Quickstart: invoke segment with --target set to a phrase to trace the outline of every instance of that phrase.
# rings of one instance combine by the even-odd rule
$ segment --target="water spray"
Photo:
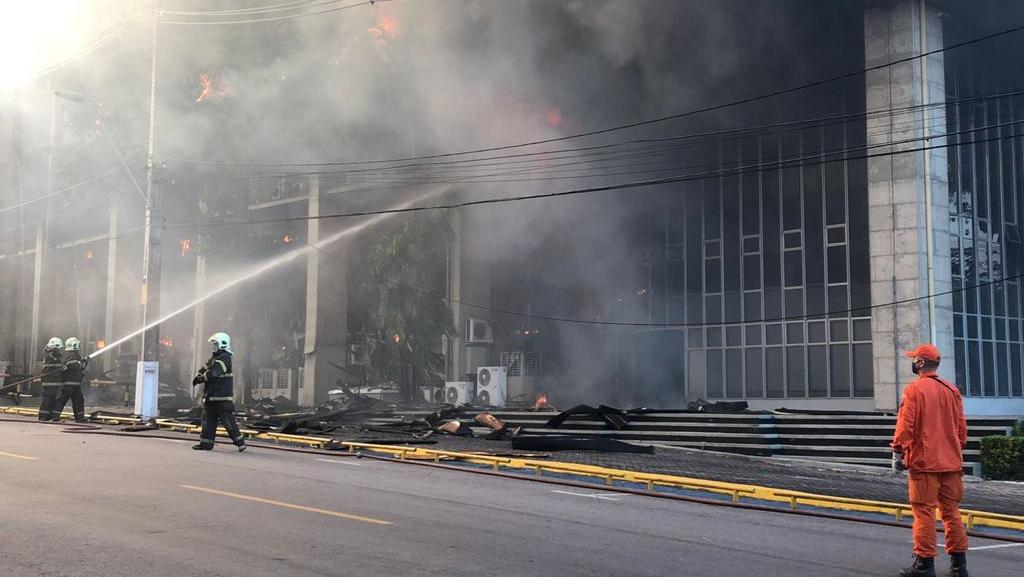
[[[121,344],[159,325],[232,288],[297,259],[311,251],[323,248],[375,225],[398,213],[377,214],[364,221],[346,228],[315,243],[304,246],[256,266],[244,273],[224,283],[196,299],[150,323],[124,336],[89,354],[87,358],[92,359]],[[443,193],[446,188],[439,188],[393,207],[397,209],[408,208],[420,202],[428,200]]]

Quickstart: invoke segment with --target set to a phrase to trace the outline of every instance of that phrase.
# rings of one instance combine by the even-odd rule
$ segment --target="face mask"
[[[919,368],[916,362],[912,362],[912,372],[915,374],[919,374]]]

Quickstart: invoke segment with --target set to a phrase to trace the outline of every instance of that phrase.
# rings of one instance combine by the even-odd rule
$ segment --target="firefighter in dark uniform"
[[[89,359],[81,357],[80,350],[80,340],[75,337],[69,337],[65,342],[65,348],[64,369],[60,393],[53,408],[52,420],[59,421],[62,412],[68,400],[71,399],[75,422],[82,423],[86,422],[84,407],[84,395],[81,389]]]
[[[55,403],[63,383],[64,364],[62,358],[63,341],[57,337],[51,337],[45,346],[41,377],[42,393],[38,417],[39,421],[47,421],[51,420]]]
[[[232,362],[232,352],[229,335],[220,331],[209,338],[212,348],[212,355],[192,381],[193,385],[204,384],[202,426],[199,443],[191,448],[198,450],[212,450],[214,446],[217,426],[223,424],[229,436],[241,452],[247,447],[234,417]]]

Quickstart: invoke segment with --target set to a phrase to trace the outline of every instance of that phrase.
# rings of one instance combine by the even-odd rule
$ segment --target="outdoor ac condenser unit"
[[[444,390],[444,403],[455,405],[460,405],[472,402],[473,396],[473,382],[446,382]]]
[[[477,343],[493,343],[493,333],[491,323],[487,320],[467,318],[464,336],[465,342],[470,344]]]
[[[476,400],[479,405],[493,407],[504,407],[506,403],[508,383],[507,368],[499,366],[490,366],[486,367],[480,367],[477,372],[477,391]]]

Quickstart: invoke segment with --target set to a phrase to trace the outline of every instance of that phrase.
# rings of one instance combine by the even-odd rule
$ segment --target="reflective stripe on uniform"
[[[207,400],[212,401],[233,401],[233,396],[228,396],[224,397],[208,397]]]
[[[226,377],[228,369],[227,366],[225,362],[219,359],[213,361],[221,365],[221,369],[225,375]]]

